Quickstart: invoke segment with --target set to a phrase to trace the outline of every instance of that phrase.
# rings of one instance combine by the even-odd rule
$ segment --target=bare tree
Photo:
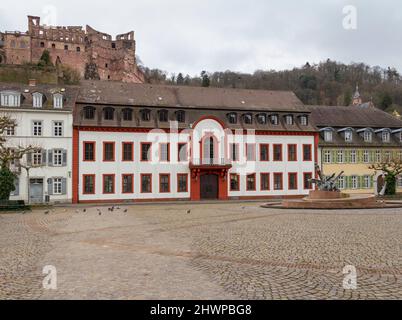
[[[386,189],[385,193],[388,195],[392,195],[396,193],[396,183],[398,176],[402,174],[402,158],[394,158],[389,159],[385,159],[378,163],[371,165],[369,168],[377,172],[381,172],[385,174]]]

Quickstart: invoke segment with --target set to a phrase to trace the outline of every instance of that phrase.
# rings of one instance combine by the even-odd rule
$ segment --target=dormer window
[[[272,115],[270,116],[271,122],[271,124],[274,125],[279,125],[279,119],[278,115]]]
[[[53,98],[53,100],[54,108],[58,109],[62,109],[63,107],[63,95],[61,94],[55,94]]]
[[[123,121],[132,121],[133,119],[133,113],[132,109],[126,108],[122,110],[122,115]]]
[[[293,125],[294,123],[294,119],[292,115],[286,115],[285,117],[285,121],[287,125]]]
[[[230,124],[237,124],[237,114],[235,113],[231,113],[229,114],[228,115],[228,120]]]
[[[390,142],[390,132],[388,131],[383,131],[382,134],[382,141],[386,143]]]
[[[364,142],[372,142],[372,132],[368,130],[365,130],[363,134]]]
[[[151,111],[147,109],[143,109],[142,111],[141,109],[141,120],[144,121],[150,121],[151,119]]]
[[[20,94],[16,92],[4,92],[2,93],[1,94],[1,106],[10,107],[19,107],[21,103],[21,94]]]
[[[180,123],[184,123],[185,121],[185,112],[183,111],[177,111],[176,114],[176,120]]]
[[[168,115],[169,115],[167,110],[160,110],[159,113],[159,122],[168,122]]]
[[[265,114],[260,114],[257,116],[257,120],[259,124],[265,125],[267,122],[267,118]]]
[[[104,114],[104,120],[108,120],[110,121],[114,120],[114,109],[110,107],[106,107],[108,108],[104,108],[103,112]]]
[[[244,116],[244,120],[245,124],[252,124],[253,122],[253,118],[251,114],[245,114]]]
[[[324,131],[324,138],[325,142],[332,142],[333,138],[333,132],[329,130],[325,130],[327,131]]]
[[[303,126],[307,126],[308,124],[308,117],[304,115],[302,116],[300,116],[300,125]]]
[[[84,109],[84,118],[88,120],[93,120],[95,117],[95,108],[91,106],[86,106]]]
[[[352,142],[353,140],[353,134],[351,130],[346,130],[345,133],[345,142]]]
[[[40,93],[33,93],[33,107],[36,108],[42,108],[43,104],[43,95]]]

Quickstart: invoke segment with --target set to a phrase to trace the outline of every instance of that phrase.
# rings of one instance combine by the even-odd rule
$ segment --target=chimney
[[[37,80],[35,79],[29,79],[28,83],[30,87],[35,87],[37,84]]]

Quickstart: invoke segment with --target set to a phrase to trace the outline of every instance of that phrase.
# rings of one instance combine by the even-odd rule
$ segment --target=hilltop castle
[[[110,35],[95,30],[88,25],[85,30],[80,26],[50,26],[40,25],[40,17],[28,16],[28,31],[24,33],[7,31],[0,34],[0,64],[19,65],[26,63],[37,63],[45,50],[49,51],[55,65],[66,65],[78,70],[82,78],[89,79],[110,80],[134,83],[144,83],[144,75],[137,67],[135,55],[136,47],[133,31],[125,34],[118,35],[114,41]]]

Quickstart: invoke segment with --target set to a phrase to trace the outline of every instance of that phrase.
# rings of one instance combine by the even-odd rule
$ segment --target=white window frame
[[[160,148],[160,161],[163,162],[168,162],[169,158],[170,160],[169,154],[170,148],[168,143],[161,143]]]
[[[63,165],[63,150],[61,149],[54,149],[53,152],[53,156],[52,163],[54,167],[62,167]]]
[[[345,161],[345,154],[344,150],[338,150],[337,153],[337,163],[344,163]]]
[[[63,137],[64,135],[64,125],[63,121],[53,121],[53,127],[52,125],[53,132],[53,136],[56,137]],[[59,133],[61,134],[58,134]]]
[[[37,151],[33,153],[32,154],[32,164],[34,167],[37,166],[41,166],[43,163],[43,155],[42,150],[38,151]]]
[[[364,150],[363,153],[363,162],[367,164],[368,163],[370,163],[370,152],[368,150]]]
[[[367,142],[372,142],[372,132],[371,132],[367,130],[366,131],[365,130],[363,134],[364,138],[364,141]]]
[[[376,150],[375,157],[376,157],[375,160],[376,163],[381,163],[382,159],[382,154],[380,150]]]
[[[351,184],[352,184],[351,188],[354,190],[358,189],[358,176],[352,176],[351,179]]]
[[[40,93],[33,93],[33,107],[36,108],[42,108],[43,106],[43,95]]]
[[[21,94],[17,93],[9,92],[4,92],[2,93],[1,94],[1,106],[8,107],[19,107],[21,102]]]
[[[350,130],[346,130],[345,133],[345,142],[352,142],[353,140],[353,132]]]
[[[285,118],[287,126],[288,125],[294,125],[294,117],[292,115],[287,115]]]
[[[301,116],[300,119],[300,124],[303,126],[307,126],[308,124],[308,120],[307,116]]]
[[[36,137],[40,137],[43,136],[43,121],[41,120],[33,120],[32,123],[32,135]]]
[[[54,94],[53,99],[53,105],[55,109],[62,109],[63,107],[63,95],[58,93],[59,94]]]
[[[63,178],[53,178],[52,182],[52,191],[53,195],[62,195],[63,191],[62,189],[64,188],[62,186],[63,182]]]
[[[386,143],[390,142],[390,132],[388,131],[383,131],[382,134],[382,140],[385,144]]]
[[[332,142],[333,140],[333,132],[329,130],[325,130],[327,131],[324,131],[324,140],[327,142]]]
[[[357,163],[357,151],[355,150],[351,150],[350,157],[350,162],[354,164]]]
[[[365,175],[363,179],[363,184],[364,182],[363,188],[368,189],[372,188],[371,187],[371,176],[367,175]]]
[[[345,188],[345,181],[346,181],[344,176],[341,176],[338,180],[338,186],[340,190],[346,189]]]
[[[332,163],[332,152],[331,150],[328,150],[324,151],[324,163],[328,163],[328,164]]]

